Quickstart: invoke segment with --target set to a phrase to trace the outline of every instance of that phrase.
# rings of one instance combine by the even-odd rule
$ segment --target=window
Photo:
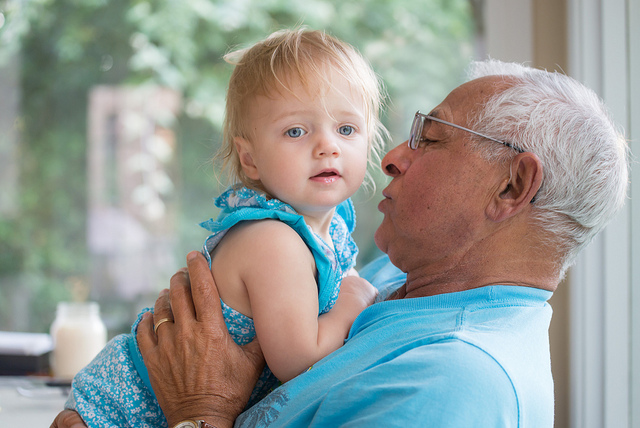
[[[322,29],[358,47],[385,81],[390,98],[384,118],[396,145],[406,139],[413,112],[431,108],[464,79],[463,70],[473,53],[475,28],[471,1],[463,0],[362,1],[314,0],[305,2],[245,0],[196,1],[88,0],[29,1],[0,0],[0,218],[0,330],[47,332],[59,300],[97,300],[111,336],[127,330],[140,308],[152,304],[159,290],[168,286],[169,277],[183,264],[187,251],[200,248],[206,234],[196,224],[216,215],[212,200],[221,190],[211,159],[220,139],[226,85],[231,69],[221,58],[232,47],[247,45],[280,28],[302,24],[315,29]],[[361,265],[378,254],[371,237],[381,218],[376,208],[380,198],[363,191],[355,197],[359,223],[355,237],[361,249]],[[379,171],[374,176],[380,187],[384,179]]]

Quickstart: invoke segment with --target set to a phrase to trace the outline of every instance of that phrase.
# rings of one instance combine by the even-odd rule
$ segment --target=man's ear
[[[250,142],[245,139],[241,137],[234,137],[234,143],[244,174],[249,178],[253,180],[259,180],[259,173],[257,167],[254,162],[252,152],[253,154],[253,148]]]
[[[493,221],[501,221],[511,217],[528,207],[540,188],[543,180],[543,166],[538,156],[530,152],[525,152],[517,155],[510,163],[510,177],[502,183],[493,195],[490,203],[487,207],[487,214]]]

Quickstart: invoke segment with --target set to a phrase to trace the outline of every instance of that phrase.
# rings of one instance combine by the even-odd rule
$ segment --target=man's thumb
[[[251,342],[247,344],[242,346],[243,351],[252,364],[256,371],[256,379],[263,370],[266,364],[257,336]]]

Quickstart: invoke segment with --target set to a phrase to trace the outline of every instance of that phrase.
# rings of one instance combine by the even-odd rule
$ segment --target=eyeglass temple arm
[[[494,138],[461,126],[453,123],[448,122],[433,116],[429,115],[423,115],[431,120],[451,126],[461,130],[466,131],[487,139],[498,143],[522,153],[524,152],[524,150],[511,144]]]

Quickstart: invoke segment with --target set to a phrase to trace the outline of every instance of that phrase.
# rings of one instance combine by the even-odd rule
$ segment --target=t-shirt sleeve
[[[458,340],[449,340],[412,349],[344,381],[332,388],[316,414],[312,426],[317,427],[339,426],[344,427],[399,427],[416,426],[443,427],[516,427],[518,423],[518,408],[516,394],[508,376],[499,364],[489,355],[474,346]]]

